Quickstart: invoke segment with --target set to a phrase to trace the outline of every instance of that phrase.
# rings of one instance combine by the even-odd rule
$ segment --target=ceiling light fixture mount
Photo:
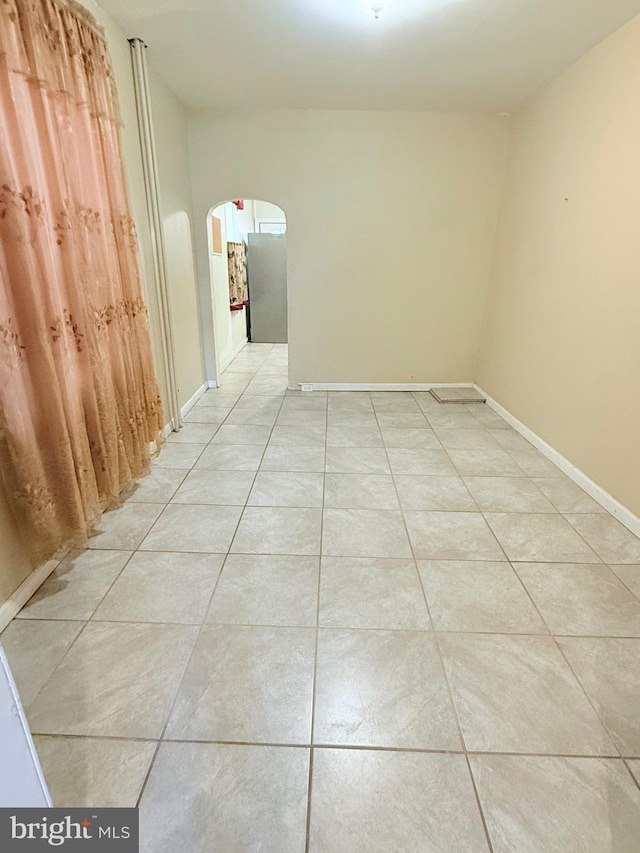
[[[359,0],[361,5],[373,13],[375,18],[378,19],[383,11],[390,6],[393,0]]]

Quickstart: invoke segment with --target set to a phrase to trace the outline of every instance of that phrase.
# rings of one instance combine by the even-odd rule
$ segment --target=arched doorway
[[[207,216],[207,227],[214,344],[218,377],[223,372],[248,342],[264,344],[286,344],[288,339],[287,319],[286,214],[281,208],[270,202],[248,199],[237,199],[223,202],[211,208]],[[243,283],[243,265],[246,279]]]

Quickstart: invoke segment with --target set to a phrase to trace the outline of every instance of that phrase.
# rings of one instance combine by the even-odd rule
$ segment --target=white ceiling
[[[323,108],[392,110],[469,109],[508,111],[559,73],[590,48],[640,12],[640,0],[396,0],[377,20],[355,0],[98,0],[119,23],[128,37],[141,37],[148,45],[150,62],[187,106],[226,108]]]

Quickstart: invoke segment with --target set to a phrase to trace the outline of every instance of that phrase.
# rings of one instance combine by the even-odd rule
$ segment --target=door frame
[[[287,230],[289,226],[289,218],[284,208],[279,204],[255,195],[246,194],[233,196],[210,205],[205,216],[207,262],[206,267],[206,280],[209,291],[208,298],[200,297],[202,315],[206,306],[207,317],[201,315],[201,334],[204,352],[208,349],[213,357],[209,359],[210,367],[206,372],[206,377],[209,388],[220,387],[222,370],[220,368],[221,360],[216,330],[215,284],[213,269],[213,238],[210,223],[213,212],[219,207],[241,198],[246,202],[264,201],[282,209]],[[289,271],[288,266],[289,254],[287,246],[287,327],[289,332]],[[267,219],[254,217],[254,221],[257,227],[258,222],[267,222]],[[280,223],[283,219],[273,219],[270,221]],[[247,343],[249,340],[249,327],[247,323]],[[245,310],[248,318],[250,309]]]

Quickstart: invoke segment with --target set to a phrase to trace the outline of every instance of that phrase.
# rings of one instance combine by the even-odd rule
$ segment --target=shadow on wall
[[[176,374],[179,401],[181,406],[185,404],[202,383],[203,369],[203,358],[200,338],[194,332],[201,327],[197,288],[191,219],[186,210],[179,210],[163,218],[163,228],[167,250],[166,255],[167,272],[170,288],[170,303]]]
[[[212,315],[210,323],[203,322],[204,347],[211,343],[205,339],[212,329],[218,375],[224,370],[247,341],[283,343],[287,341],[287,319],[286,216],[284,211],[276,205],[266,201],[237,199],[220,203],[210,209],[207,218],[207,227]],[[242,244],[246,247],[249,287],[249,304],[245,306],[245,296],[234,292],[232,305],[229,270],[229,244]],[[243,248],[234,253],[231,245],[233,255],[242,255]]]

